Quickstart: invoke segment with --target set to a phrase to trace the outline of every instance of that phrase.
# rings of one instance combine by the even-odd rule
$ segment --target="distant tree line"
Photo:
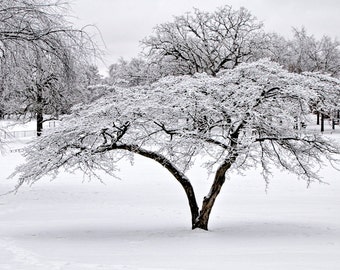
[[[340,42],[327,36],[317,39],[303,28],[293,28],[293,38],[288,39],[276,33],[266,33],[262,23],[245,8],[236,10],[227,5],[212,12],[206,12],[195,9],[191,12],[175,17],[173,21],[156,26],[153,34],[141,41],[143,48],[143,56],[127,60],[121,59],[109,67],[109,77],[104,79],[99,75],[98,68],[92,64],[89,55],[96,56],[95,44],[84,30],[75,28],[66,18],[68,7],[64,2],[55,1],[19,0],[3,0],[0,6],[0,117],[7,115],[37,119],[37,134],[41,134],[43,122],[56,118],[61,114],[68,113],[73,105],[84,102],[90,102],[106,94],[111,85],[128,87],[149,84],[167,76],[192,75],[196,73],[206,73],[214,77],[220,70],[233,69],[241,63],[249,63],[266,57],[280,64],[292,73],[316,72],[340,78]],[[324,122],[319,120],[339,114],[336,112],[320,112],[316,103],[312,109],[318,117],[317,123]]]
[[[219,71],[233,68],[242,63],[256,61],[262,58],[267,58],[282,65],[289,71],[297,73],[308,72],[316,72],[329,75],[336,78],[340,77],[340,44],[338,40],[327,36],[318,39],[308,34],[305,28],[292,28],[293,38],[288,39],[277,33],[266,33],[263,28],[263,24],[256,19],[245,7],[234,11],[231,6],[225,6],[212,13],[200,11],[196,9],[191,13],[175,17],[174,21],[156,26],[154,30],[154,34],[142,40],[141,43],[144,47],[144,56],[127,61],[123,59],[110,66],[109,74],[111,81],[115,84],[132,86],[156,81],[161,77],[169,75],[189,75],[202,72],[215,76]]]

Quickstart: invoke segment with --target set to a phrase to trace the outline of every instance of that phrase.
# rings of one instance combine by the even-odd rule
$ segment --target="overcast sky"
[[[274,31],[286,36],[290,36],[292,27],[306,27],[308,33],[320,37],[325,34],[340,39],[340,0],[227,0],[116,0],[71,0],[72,13],[76,18],[76,25],[81,26],[89,24],[95,25],[100,31],[106,46],[105,64],[97,63],[102,72],[111,64],[115,62],[120,57],[127,59],[137,56],[141,49],[139,41],[152,33],[153,28],[158,24],[171,21],[174,15],[181,15],[195,7],[201,10],[209,11],[213,11],[217,8],[226,4],[230,5],[237,9],[242,6],[246,8],[260,20],[264,22],[266,31]]]

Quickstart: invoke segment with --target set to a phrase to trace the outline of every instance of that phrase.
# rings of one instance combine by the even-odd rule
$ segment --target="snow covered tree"
[[[109,79],[112,84],[119,86],[128,87],[141,85],[156,81],[161,76],[154,74],[152,74],[152,70],[149,64],[145,59],[139,58],[133,58],[129,61],[120,58],[117,63],[110,65],[109,70]]]
[[[83,70],[79,67],[85,64],[91,51],[94,47],[88,35],[82,30],[75,29],[66,19],[66,6],[61,1],[19,0],[3,0],[0,5],[0,75],[2,112],[9,114],[23,114],[27,112],[36,116],[37,120],[37,135],[41,134],[42,125],[44,114],[56,115],[72,105],[72,91],[77,88],[73,86],[77,83],[77,74]]]
[[[336,40],[328,36],[323,36],[320,40],[316,39],[313,35],[308,35],[306,29],[294,29],[294,37],[289,43],[288,47],[290,54],[290,61],[286,64],[290,71],[299,73],[307,71],[312,72],[318,72],[336,77],[339,77],[340,63],[340,43]]]
[[[278,34],[276,33],[267,34],[266,36],[268,45],[267,50],[263,51],[263,57],[268,57],[273,61],[278,62],[292,72],[300,73],[305,72],[317,72],[334,77],[339,78],[340,62],[340,42],[328,36],[323,36],[322,38],[318,39],[312,35],[308,35],[307,30],[304,28],[298,29],[293,27],[293,33],[294,35],[292,39],[286,39]]]
[[[84,75],[86,85],[95,85],[100,83],[103,81],[103,77],[99,72],[99,70],[97,66],[93,65],[89,65],[85,70]]]
[[[155,34],[143,40],[142,43],[148,51],[148,55],[152,62],[156,63],[162,66],[167,65],[169,69],[168,75],[178,75],[193,74],[197,72],[205,72],[211,75],[215,75],[221,70],[227,68],[233,68],[240,63],[252,60],[256,60],[257,51],[261,50],[266,44],[263,38],[262,23],[258,22],[254,16],[249,11],[244,8],[237,10],[233,10],[231,6],[226,5],[212,13],[202,11],[195,9],[193,13],[187,13],[184,15],[175,17],[174,21],[158,25],[155,29]]]
[[[268,50],[264,52],[264,56],[268,57],[272,60],[279,63],[292,72],[300,73],[305,72],[316,72],[320,74],[324,74],[332,77],[339,78],[340,64],[340,43],[335,39],[328,36],[324,36],[320,39],[316,39],[313,35],[308,35],[306,29],[299,29],[293,28],[294,36],[292,39],[286,39],[277,34],[271,34],[266,36],[269,37],[268,44]],[[318,110],[318,103],[322,100],[326,94],[332,96],[333,87],[319,91],[319,98],[311,105],[315,114],[317,115],[317,124],[321,123],[321,131],[324,131],[324,117],[332,118],[333,127],[334,129],[335,118],[339,118],[338,115],[339,108],[335,109],[333,106],[328,109]]]
[[[316,172],[325,160],[335,162],[340,151],[339,145],[330,139],[310,129],[297,128],[297,123],[305,121],[310,113],[310,99],[319,95],[315,91],[320,87],[334,87],[339,93],[331,98],[339,100],[340,82],[332,78],[290,73],[268,59],[249,64],[240,64],[236,68],[223,71],[214,77],[203,73],[189,76],[166,77],[154,84],[130,88],[114,88],[112,95],[99,99],[85,108],[75,108],[72,114],[63,118],[60,125],[51,133],[44,134],[25,150],[26,163],[18,167],[14,177],[19,173],[18,188],[25,183],[32,184],[45,175],[56,177],[61,168],[71,171],[80,170],[89,175],[96,175],[97,170],[102,170],[114,176],[116,172],[116,161],[124,157],[132,159],[135,154],[154,160],[170,172],[183,188],[187,197],[191,213],[192,229],[199,228],[207,230],[211,210],[228,174],[233,170],[242,171],[255,166],[262,167],[264,178],[268,183],[273,166],[280,167],[296,174],[308,182],[320,179]],[[210,190],[204,198],[200,208],[196,198],[193,185],[185,174],[194,162],[197,156],[203,157],[206,167],[213,175]],[[319,106],[331,107],[333,103],[326,97]]]

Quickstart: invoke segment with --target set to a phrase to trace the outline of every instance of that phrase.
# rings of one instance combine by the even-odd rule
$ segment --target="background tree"
[[[0,76],[3,112],[20,114],[28,112],[36,116],[37,122],[37,135],[41,134],[43,118],[45,114],[57,115],[68,109],[72,103],[72,92],[77,82],[78,75],[83,71],[82,66],[86,66],[90,49],[92,53],[94,47],[88,35],[82,30],[75,29],[66,19],[66,6],[59,1],[15,0],[3,0],[0,5]]]
[[[292,61],[290,60],[291,56],[290,50],[289,48],[290,44],[289,40],[277,33],[268,33],[266,37],[267,37],[267,50],[263,51],[262,59],[263,58],[268,58],[272,61],[279,63],[287,69],[288,65],[288,63]]]
[[[339,78],[340,62],[340,44],[337,40],[327,36],[318,39],[313,36],[308,34],[305,28],[297,29],[298,28],[293,28],[294,35],[292,39],[286,39],[276,34],[270,34],[269,45],[270,43],[269,50],[263,55],[269,57],[274,61],[278,62],[291,72],[301,73],[306,72],[315,72],[332,76],[332,77]],[[318,103],[323,101],[325,95],[333,96],[332,91],[336,91],[336,89],[325,89],[321,86],[322,91],[318,91],[319,97],[311,103],[311,109],[317,116],[317,124],[321,124],[321,131],[324,132],[324,118],[327,117],[332,119],[333,127],[334,129],[335,118],[338,118],[338,114],[339,108],[324,108],[320,112]]]
[[[99,70],[97,66],[93,65],[90,65],[84,68],[88,68],[85,71],[85,83],[88,85],[95,85],[100,83],[103,81],[103,77],[99,72]]]
[[[149,58],[145,57],[141,57],[137,58],[133,58],[129,61],[122,58],[117,61],[119,62],[110,65],[109,70],[109,76],[108,83],[114,85],[124,87],[131,87],[135,86],[148,84],[153,83],[160,79],[169,75],[169,74],[178,75],[175,71],[176,67],[174,63],[171,63],[163,61],[153,62]]]
[[[101,97],[109,92],[111,87],[108,83],[108,78],[104,78],[99,72],[98,67],[94,65],[84,66],[82,72],[78,78],[78,82],[76,85],[77,89],[76,94],[72,99],[74,102],[74,104],[83,104],[81,103],[87,104]]]
[[[289,43],[289,48],[291,56],[290,58],[290,62],[286,64],[290,71],[299,73],[307,71],[312,72],[318,72],[329,75],[337,78],[340,74],[339,72],[340,68],[340,43],[328,36],[323,36],[320,40],[316,39],[313,35],[308,35],[306,29],[298,29],[294,28],[294,37]]]
[[[266,36],[268,44],[267,50],[263,51],[263,57],[269,57],[271,60],[279,63],[292,72],[300,73],[305,72],[317,72],[338,78],[339,77],[340,63],[340,42],[328,36],[324,36],[318,39],[313,36],[308,34],[305,28],[297,29],[299,28],[293,28],[293,38],[288,39],[276,33],[267,34]]]
[[[26,163],[16,169],[19,179],[18,187],[25,183],[31,184],[48,174],[56,177],[60,167],[69,171],[80,170],[89,175],[95,175],[99,169],[115,176],[116,162],[124,157],[132,159],[134,154],[150,158],[167,169],[182,186],[188,199],[191,215],[192,229],[199,228],[207,230],[210,214],[216,199],[225,181],[226,174],[233,170],[241,171],[251,167],[260,166],[268,183],[272,166],[277,166],[296,174],[309,182],[319,179],[317,173],[325,158],[332,162],[336,161],[336,154],[340,153],[339,146],[328,138],[308,129],[296,129],[296,119],[305,120],[310,112],[310,98],[318,95],[312,86],[332,86],[340,90],[340,84],[338,80],[327,77],[301,75],[287,72],[278,65],[265,60],[247,64],[241,64],[236,68],[224,71],[213,77],[206,74],[199,74],[192,76],[167,77],[150,86],[146,85],[135,88],[114,88],[114,93],[96,101],[81,110],[76,108],[73,114],[64,118],[60,125],[53,133],[45,134],[25,151]],[[214,172],[210,190],[199,208],[193,187],[185,173],[192,165],[198,155],[202,157],[209,171]],[[325,99],[322,104],[328,108],[332,103]]]
[[[212,13],[205,12],[195,9],[193,13],[187,13],[184,15],[175,17],[173,22],[158,25],[155,29],[155,34],[143,40],[142,43],[148,51],[148,55],[153,63],[163,66],[168,66],[169,70],[169,74],[174,75],[193,74],[197,72],[204,72],[210,75],[216,75],[220,70],[228,68],[234,68],[240,63],[256,59],[257,51],[264,47],[265,43],[263,38],[262,23],[258,22],[250,12],[244,8],[234,11],[231,6],[226,5]]]
[[[141,85],[155,81],[160,78],[156,74],[152,74],[151,66],[149,64],[146,59],[138,58],[133,58],[129,61],[120,58],[117,63],[112,64],[109,68],[109,77],[110,83],[115,85],[120,86],[128,87]]]

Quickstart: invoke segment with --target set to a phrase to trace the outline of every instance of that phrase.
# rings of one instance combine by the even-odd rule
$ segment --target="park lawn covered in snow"
[[[210,231],[191,230],[189,208],[182,188],[165,169],[151,161],[137,157],[133,167],[126,161],[120,161],[120,180],[103,175],[104,184],[95,179],[89,182],[79,173],[73,174],[62,173],[52,183],[47,178],[30,187],[24,186],[17,193],[0,197],[0,270],[78,270],[99,269],[103,270],[126,269],[226,269],[237,270],[290,269],[313,269],[338,270],[340,265],[340,173],[329,166],[322,169],[320,173],[328,184],[312,183],[307,190],[306,183],[285,172],[275,171],[267,191],[262,176],[256,168],[243,175],[232,174],[223,188],[211,215]],[[19,152],[8,151],[0,157],[1,176],[0,193],[4,193],[12,189],[16,180],[5,179],[23,159]],[[203,168],[195,167],[188,173],[193,182],[198,198],[202,198],[209,190],[209,181]],[[21,143],[9,144],[12,149],[22,147]]]

